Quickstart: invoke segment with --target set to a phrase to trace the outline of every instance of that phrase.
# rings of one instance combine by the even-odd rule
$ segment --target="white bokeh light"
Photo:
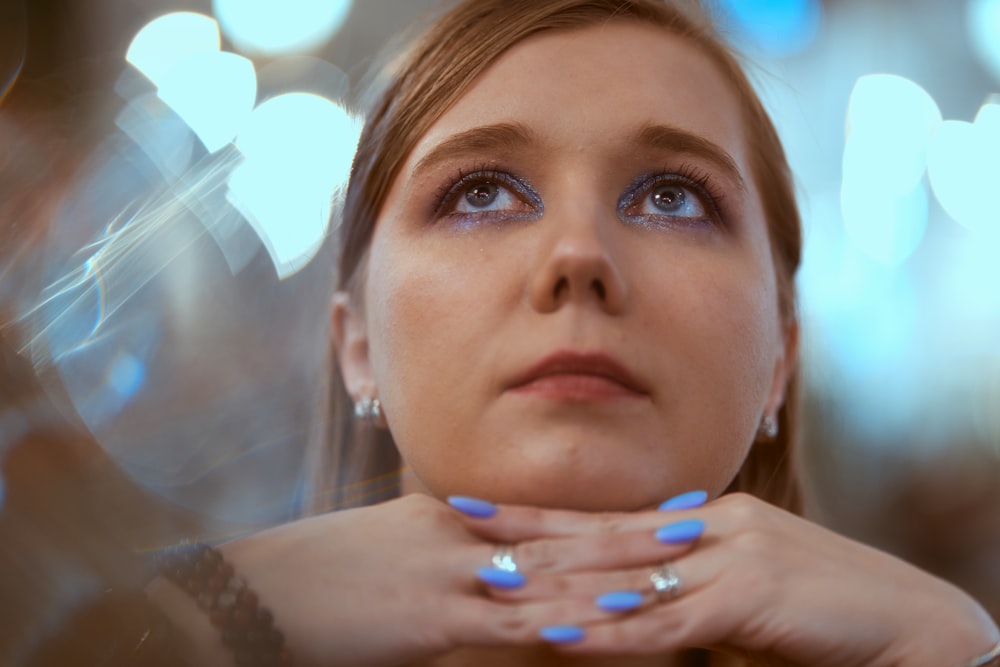
[[[910,192],[922,178],[926,166],[928,149],[934,129],[942,122],[942,115],[933,98],[919,85],[904,77],[888,74],[875,74],[859,77],[849,97],[847,115],[847,141],[844,154],[844,178],[854,181],[877,181],[881,188],[898,195]]]
[[[917,248],[925,233],[928,219],[928,198],[925,186],[921,182],[909,192],[899,195],[879,189],[878,184],[850,183],[845,180],[841,190],[841,210],[847,235],[855,245],[871,258],[886,266],[896,266],[906,260]]]
[[[195,12],[174,12],[157,18],[147,24],[135,35],[127,51],[126,60],[158,87],[175,66],[194,55],[220,51],[221,40],[218,23],[210,17]]]
[[[930,152],[928,170],[931,185],[940,204],[952,219],[972,230],[993,236],[1000,235],[1000,216],[994,200],[996,190],[1000,181],[1000,106],[988,103],[979,113],[974,123],[950,120],[943,123],[935,133]]]
[[[928,216],[928,197],[923,182],[932,136],[942,121],[940,110],[931,96],[915,82],[900,76],[888,74],[874,74],[860,77],[852,90],[847,109],[847,136],[843,156],[840,207],[848,238],[869,257],[887,266],[895,266],[906,260],[918,246],[925,232]]]
[[[320,46],[330,39],[342,26],[351,8],[351,0],[285,0],[279,3],[268,0],[213,0],[213,12],[218,19],[225,34],[239,50],[249,54],[275,55],[306,52]]]
[[[159,97],[183,119],[199,138],[209,152],[214,152],[231,142],[252,111],[256,100],[256,74],[252,63],[244,57],[226,52],[196,54],[177,64],[164,74],[158,88]]]
[[[227,198],[244,216],[257,232],[275,265],[279,277],[284,278],[298,271],[315,255],[327,234],[334,197],[346,184],[361,128],[361,124],[341,107],[320,96],[308,93],[289,93],[268,100],[256,108],[237,138],[236,145],[244,157],[244,162],[235,168],[230,178]]]

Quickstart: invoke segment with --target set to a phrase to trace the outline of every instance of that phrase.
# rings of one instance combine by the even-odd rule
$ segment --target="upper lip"
[[[554,375],[589,375],[609,379],[636,393],[647,394],[649,389],[620,362],[606,353],[596,352],[557,351],[541,359],[516,377],[509,385],[511,389],[526,385],[543,377]]]

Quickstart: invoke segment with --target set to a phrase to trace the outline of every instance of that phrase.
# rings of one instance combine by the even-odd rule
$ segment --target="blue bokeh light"
[[[720,0],[719,9],[724,16],[723,24],[735,33],[735,37],[743,47],[759,51],[768,56],[785,57],[803,52],[816,40],[823,22],[823,9],[819,0]]]

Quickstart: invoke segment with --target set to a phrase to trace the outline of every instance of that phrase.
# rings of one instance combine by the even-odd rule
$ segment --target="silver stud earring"
[[[355,402],[354,409],[355,418],[375,424],[381,422],[383,417],[380,401],[376,398],[364,397]]]
[[[766,413],[762,418],[757,431],[758,439],[765,440],[773,440],[779,434],[779,427],[776,418]]]

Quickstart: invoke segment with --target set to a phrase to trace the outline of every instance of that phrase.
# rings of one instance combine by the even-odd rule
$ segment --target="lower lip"
[[[606,377],[583,374],[557,374],[545,376],[516,387],[510,391],[519,394],[528,394],[558,401],[575,402],[598,402],[640,398],[644,395]]]

